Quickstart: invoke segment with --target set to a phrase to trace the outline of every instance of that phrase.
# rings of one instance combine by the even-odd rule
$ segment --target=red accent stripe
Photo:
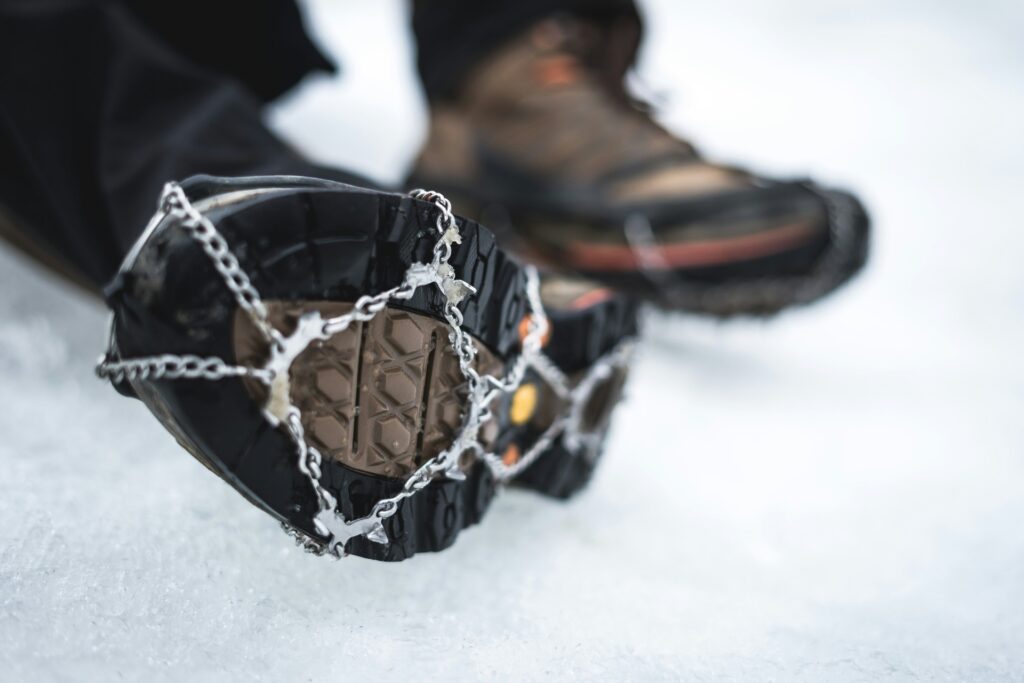
[[[573,265],[584,269],[614,271],[631,271],[646,267],[657,267],[662,263],[673,268],[721,265],[776,254],[804,244],[815,232],[813,222],[806,221],[784,225],[754,234],[736,237],[649,246],[634,247],[627,245],[605,245],[582,242],[570,242],[564,254]]]
[[[613,294],[611,290],[607,288],[598,288],[589,291],[579,296],[571,302],[570,308],[574,310],[582,310],[596,305],[612,298]]]

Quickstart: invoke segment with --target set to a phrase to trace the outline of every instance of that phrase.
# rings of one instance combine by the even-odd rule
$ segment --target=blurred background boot
[[[861,204],[850,194],[822,188],[808,180],[776,181],[705,160],[694,147],[657,124],[649,106],[630,95],[625,84],[641,38],[640,22],[630,16],[602,21],[564,16],[542,19],[478,63],[446,97],[432,98],[429,134],[408,179],[411,186],[437,187],[447,193],[460,208],[514,239],[520,253],[534,262],[584,275],[670,308],[721,315],[773,313],[788,306],[816,300],[844,283],[865,263],[869,222]]]

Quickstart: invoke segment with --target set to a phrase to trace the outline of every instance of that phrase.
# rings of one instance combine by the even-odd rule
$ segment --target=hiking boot
[[[329,181],[285,176],[228,179],[200,176],[166,187],[157,212],[105,294],[114,313],[109,348],[96,371],[124,393],[140,398],[189,452],[256,505],[277,518],[310,552],[393,561],[449,546],[462,529],[480,521],[499,486],[525,475],[520,484],[560,497],[584,484],[598,456],[611,408],[620,396],[636,321],[636,304],[599,287],[562,279],[540,282],[535,271],[506,256],[486,229],[454,216],[445,197],[418,190],[412,197],[369,190]],[[538,478],[536,466],[552,453],[551,480]]]
[[[706,161],[691,145],[668,132],[653,119],[649,108],[628,95],[623,83],[640,37],[634,23],[599,25],[561,17],[541,22],[499,50],[467,77],[454,100],[432,104],[428,137],[410,175],[410,185],[439,188],[470,215],[484,220],[530,261],[582,275],[670,308],[720,315],[773,313],[787,306],[814,301],[847,281],[866,261],[869,219],[857,199],[846,193],[825,189],[808,180],[776,181]]]

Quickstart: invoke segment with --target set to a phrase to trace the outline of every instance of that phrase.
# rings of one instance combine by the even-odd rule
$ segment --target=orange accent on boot
[[[516,444],[513,443],[508,445],[503,454],[502,461],[505,466],[510,467],[516,464],[519,460],[521,456],[520,450]]]
[[[518,333],[521,344],[525,340],[529,332],[532,315],[527,313],[521,320],[518,326]],[[550,342],[552,326],[549,324],[547,328],[541,337],[541,346],[544,347]]]
[[[587,269],[613,271],[629,271],[643,268],[657,268],[662,265],[673,268],[709,266],[742,261],[777,254],[806,243],[816,232],[813,222],[805,221],[780,226],[756,234],[718,239],[703,240],[681,243],[634,247],[626,245],[597,244],[578,242],[570,243],[566,249],[566,257],[574,266]]]
[[[534,67],[536,80],[543,87],[555,87],[573,84],[580,80],[581,71],[578,61],[573,57],[566,55],[557,55],[538,60]]]

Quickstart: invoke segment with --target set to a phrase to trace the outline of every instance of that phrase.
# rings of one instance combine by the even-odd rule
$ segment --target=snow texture
[[[716,156],[779,172],[808,172],[858,187],[875,213],[877,232],[873,262],[860,281],[821,305],[771,321],[718,324],[654,314],[600,474],[584,496],[565,505],[515,491],[499,497],[484,524],[464,533],[452,550],[397,565],[317,559],[299,552],[275,525],[181,450],[139,403],[122,398],[91,375],[106,325],[102,309],[4,249],[0,256],[0,678],[7,681],[481,679],[843,681],[1024,680],[1024,274],[1022,252],[1024,5],[1008,2],[662,0],[645,4],[651,35],[640,69],[648,81],[676,93],[664,118]],[[424,106],[415,88],[402,2],[321,2],[309,6],[321,42],[345,63],[345,80],[317,79],[271,114],[274,125],[316,157],[396,181],[424,131]]]

